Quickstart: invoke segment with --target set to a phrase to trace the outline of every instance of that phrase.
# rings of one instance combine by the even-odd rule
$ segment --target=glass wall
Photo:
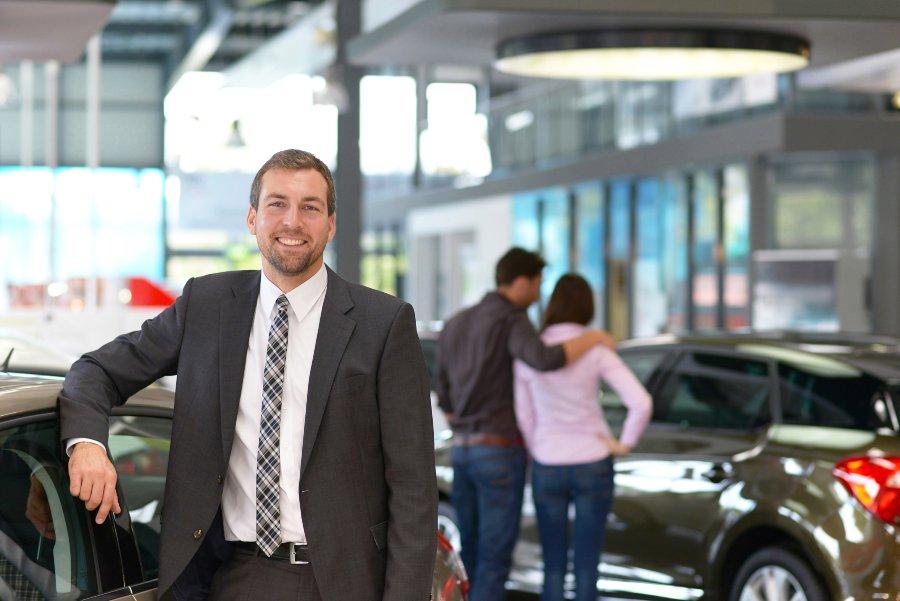
[[[609,226],[609,243],[607,255],[608,291],[607,316],[607,328],[618,338],[628,337],[630,330],[630,321],[629,300],[631,296],[631,226],[632,222],[631,207],[631,182],[626,180],[612,182],[610,189],[608,212]]]
[[[725,325],[727,329],[745,328],[750,325],[750,308],[748,270],[750,254],[750,228],[749,224],[750,200],[747,168],[743,165],[729,165],[723,171],[723,240],[725,271],[724,291]]]
[[[547,264],[543,274],[543,281],[541,289],[541,307],[545,306],[559,278],[570,270],[571,216],[569,205],[569,195],[566,189],[559,188],[543,191],[540,196],[540,211],[541,237],[540,251]]]
[[[683,183],[676,177],[642,179],[638,181],[636,192],[636,226],[634,276],[635,285],[632,298],[633,326],[633,336],[651,336],[664,332],[680,331],[686,328],[687,310],[686,296],[687,286],[687,202]]]
[[[593,289],[595,305],[594,326],[605,326],[606,271],[604,257],[605,234],[604,203],[604,189],[602,183],[594,182],[575,187],[573,191],[575,200],[574,233],[575,239],[573,261],[573,269],[585,278]]]
[[[801,328],[805,329],[863,331],[870,327],[865,291],[870,271],[869,251],[873,200],[875,192],[874,162],[869,156],[802,156],[779,160],[771,166],[769,195],[771,200],[770,230],[771,248],[756,254],[758,276],[755,287],[754,326],[761,328]]]
[[[693,177],[693,233],[692,248],[693,272],[692,293],[693,327],[700,330],[717,328],[719,324],[718,311],[720,296],[719,262],[721,250],[718,237],[720,213],[716,176],[714,172],[703,170],[695,173]]]
[[[543,292],[545,299],[560,275],[570,268],[584,276],[595,291],[596,325],[604,327],[620,339],[699,329],[742,328],[749,324],[748,263],[750,256],[748,171],[743,164],[735,164],[691,172],[667,172],[655,176],[580,183],[569,187],[516,194],[513,205],[513,240],[518,245],[539,250],[548,261]],[[531,316],[537,320],[538,312],[534,309]]]
[[[54,280],[91,277],[144,277],[157,280],[163,278],[164,242],[163,226],[164,196],[164,176],[160,169],[103,168],[94,170],[75,168],[13,168],[0,168],[0,254],[3,258],[0,280],[10,284],[47,284]]]

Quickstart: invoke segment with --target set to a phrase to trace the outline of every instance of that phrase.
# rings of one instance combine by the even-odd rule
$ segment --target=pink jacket
[[[615,352],[603,346],[595,346],[578,360],[559,370],[548,372],[537,372],[521,361],[515,361],[515,406],[518,425],[533,458],[540,463],[550,465],[568,465],[599,461],[611,454],[606,440],[613,435],[605,419],[599,401],[600,383],[605,380],[620,397],[628,410],[619,441],[630,447],[636,445],[651,416],[652,404],[649,393]],[[573,323],[562,323],[549,326],[541,336],[547,345],[559,344],[582,334],[587,328]]]

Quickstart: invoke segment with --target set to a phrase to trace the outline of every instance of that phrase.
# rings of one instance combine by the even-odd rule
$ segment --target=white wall
[[[408,299],[413,305],[420,320],[435,320],[444,319],[461,308],[477,302],[484,293],[494,288],[494,270],[496,262],[512,244],[512,197],[504,195],[411,210],[407,217],[406,231],[409,253]]]

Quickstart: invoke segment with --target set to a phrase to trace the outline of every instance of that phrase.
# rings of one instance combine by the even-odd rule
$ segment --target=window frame
[[[158,577],[146,579],[140,559],[140,551],[137,538],[129,512],[127,499],[121,487],[121,481],[117,479],[117,493],[122,511],[120,515],[116,517],[116,534],[122,558],[123,570],[123,577],[127,586],[135,593],[151,590],[157,587]],[[173,420],[174,416],[174,409],[158,407],[128,406],[127,402],[124,406],[115,407],[111,413],[111,417],[142,417],[161,418]]]
[[[654,389],[649,389],[654,399],[654,416],[651,420],[650,426],[657,428],[698,431],[717,433],[732,433],[736,432],[749,433],[759,432],[767,429],[780,420],[780,398],[778,398],[778,374],[774,360],[743,352],[736,351],[727,347],[723,348],[692,344],[678,346],[671,359],[653,380]],[[769,418],[767,422],[750,428],[732,428],[689,425],[685,426],[679,423],[656,421],[656,404],[655,400],[666,384],[676,373],[677,368],[684,361],[686,356],[695,353],[708,354],[766,364],[768,375],[768,400]]]
[[[98,526],[82,502],[78,502],[79,509],[83,514],[85,521],[88,525],[86,542],[90,548],[85,550],[85,556],[90,558],[98,591],[95,595],[84,597],[84,601],[102,601],[131,596],[131,591],[125,583],[118,546],[112,520],[108,519]],[[42,410],[23,414],[18,414],[0,420],[0,432],[35,423],[47,422],[52,424],[58,436],[59,433],[59,410]],[[68,457],[61,441],[57,440],[57,449],[60,468],[68,476]],[[66,489],[63,494],[69,493]],[[103,558],[101,562],[101,551]]]

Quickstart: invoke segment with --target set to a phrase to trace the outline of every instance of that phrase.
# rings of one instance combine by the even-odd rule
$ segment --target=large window
[[[543,306],[545,306],[559,278],[570,269],[570,233],[571,229],[569,205],[569,196],[566,190],[561,188],[542,191],[540,208],[541,214],[541,244],[540,251],[547,264],[543,274],[543,280],[541,292]]]
[[[59,458],[59,432],[54,422],[46,421],[0,430],[0,565],[0,599],[28,599],[71,600],[89,597],[98,592],[92,555],[88,553],[89,546],[86,513],[81,502],[70,494],[65,468]]]
[[[694,267],[693,276],[693,292],[694,329],[712,329],[718,327],[718,309],[720,300],[719,287],[719,208],[717,184],[715,174],[709,171],[699,171],[694,177],[693,221],[694,227],[693,246],[692,250]]]
[[[5,280],[11,283],[37,283],[48,282],[51,278],[51,267],[50,260],[52,199],[54,179],[52,170],[44,168],[25,169],[17,168],[0,168],[0,254],[3,258],[0,268],[0,283]]]
[[[587,280],[593,291],[595,308],[594,324],[600,326],[604,325],[605,307],[605,277],[604,216],[603,187],[601,183],[597,182],[575,187],[575,255],[573,259],[574,270]]]
[[[608,328],[618,339],[627,338],[630,334],[629,298],[631,286],[630,264],[631,260],[631,183],[627,181],[616,181],[610,187],[609,211],[608,278],[608,303],[607,308]]]
[[[632,298],[634,321],[633,336],[650,336],[665,332],[684,329],[686,316],[687,232],[687,205],[682,186],[676,178],[640,180],[637,185],[636,208],[636,246],[634,272],[635,283]]]
[[[46,284],[53,280],[90,277],[143,277],[158,279],[163,276],[163,206],[164,178],[160,169],[125,169],[113,168],[89,169],[0,168],[0,253],[3,257],[0,279],[15,284]]]
[[[749,300],[748,267],[750,253],[749,224],[750,201],[747,171],[743,165],[730,165],[725,168],[723,174],[723,241],[725,268],[724,297],[726,328],[731,329],[749,326]]]
[[[873,162],[868,158],[850,157],[843,159],[806,157],[798,160],[785,160],[772,166],[770,176],[771,220],[771,248],[756,254],[758,276],[755,285],[754,326],[758,328],[793,328],[858,331],[868,329],[869,321],[865,292],[870,270],[869,250],[873,200],[875,191]]]
[[[535,251],[539,249],[540,243],[539,199],[536,194],[530,193],[516,194],[513,198],[513,242],[516,246]]]

